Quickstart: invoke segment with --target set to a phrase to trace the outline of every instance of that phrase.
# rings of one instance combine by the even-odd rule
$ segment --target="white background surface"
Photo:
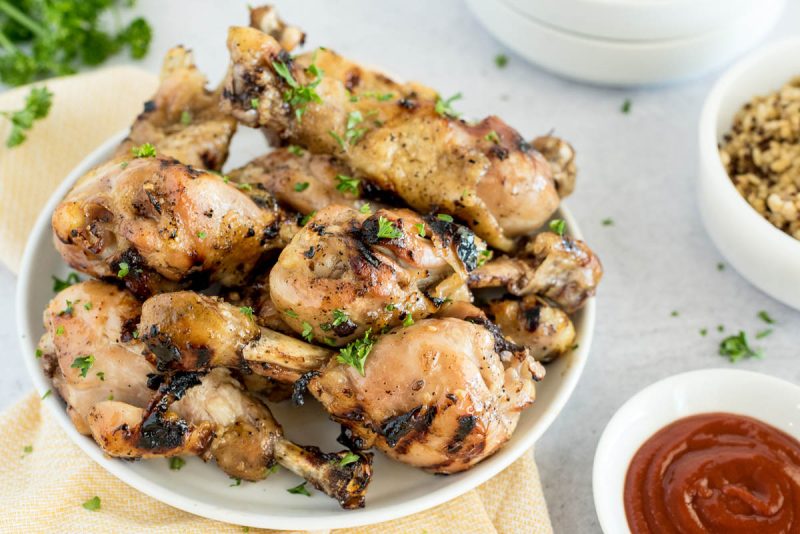
[[[463,91],[464,99],[455,106],[469,118],[497,114],[530,138],[552,130],[572,142],[578,153],[579,173],[577,191],[567,202],[579,221],[587,240],[602,259],[607,273],[599,291],[597,331],[589,364],[573,398],[537,447],[536,454],[556,532],[599,532],[592,500],[591,469],[594,450],[601,431],[613,412],[631,395],[648,384],[678,371],[732,365],[716,354],[719,340],[732,331],[745,330],[750,336],[766,326],[755,315],[766,309],[778,322],[772,335],[753,344],[765,348],[765,359],[738,363],[735,367],[767,373],[797,382],[800,376],[800,314],[759,293],[729,267],[720,272],[716,267],[721,258],[705,234],[697,211],[694,192],[697,149],[697,122],[703,99],[718,73],[690,82],[658,89],[632,90],[596,88],[561,80],[526,63],[489,37],[458,0],[386,2],[304,0],[277,2],[285,18],[302,26],[309,33],[308,46],[324,45],[365,64],[378,66],[400,78],[419,80],[447,95]],[[227,60],[224,43],[227,24],[246,24],[245,2],[197,1],[141,2],[138,8],[155,26],[155,36],[149,57],[140,65],[156,72],[165,49],[179,42],[195,49],[200,67],[215,81],[223,75]],[[32,388],[21,364],[17,345],[14,306],[15,277],[0,266],[0,344],[6,364],[0,378],[0,410]],[[800,32],[800,1],[793,0],[769,40]],[[495,67],[494,56],[503,52],[511,58],[505,70]],[[633,101],[630,115],[619,112],[626,97]],[[601,224],[606,217],[614,220],[613,227]],[[699,334],[700,328],[709,329],[706,338]],[[717,325],[724,325],[726,333],[717,333]]]

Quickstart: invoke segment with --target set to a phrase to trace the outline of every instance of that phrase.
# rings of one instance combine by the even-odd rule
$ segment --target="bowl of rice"
[[[791,38],[768,46],[751,54],[729,69],[717,82],[706,99],[700,119],[698,200],[702,218],[709,236],[725,258],[741,275],[770,296],[800,310],[800,38]]]

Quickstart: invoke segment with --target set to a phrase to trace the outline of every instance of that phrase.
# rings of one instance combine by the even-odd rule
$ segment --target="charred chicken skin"
[[[128,136],[117,150],[117,156],[130,156],[133,148],[148,143],[154,145],[159,154],[176,159],[187,165],[219,171],[227,158],[230,141],[236,129],[236,120],[219,110],[219,92],[212,92],[206,89],[206,79],[196,66],[191,52],[181,46],[168,51],[162,67],[160,85],[154,97],[145,103],[143,112],[137,117]]]
[[[281,312],[287,325],[305,338],[333,346],[343,346],[370,329],[374,332],[419,319],[432,314],[450,300],[470,300],[466,282],[469,270],[474,269],[483,246],[467,228],[435,217],[423,218],[409,210],[378,210],[372,215],[334,204],[318,212],[282,251],[269,276],[270,295],[276,309]]]
[[[252,28],[234,27],[229,32],[228,43],[232,64],[223,93],[223,106],[245,125],[264,127],[276,137],[305,147],[315,153],[333,154],[361,178],[402,198],[409,205],[422,213],[440,209],[464,221],[480,236],[496,248],[507,251],[513,248],[514,239],[533,231],[547,221],[558,206],[559,199],[547,161],[515,131],[496,117],[490,117],[473,126],[461,121],[433,92],[414,85],[399,85],[381,75],[367,71],[328,50],[321,50],[292,59],[271,36]],[[375,93],[373,80],[381,82],[386,91]]]
[[[276,245],[280,227],[277,212],[261,208],[249,197],[217,176],[163,157],[144,157],[121,163],[116,159],[92,170],[77,184],[57,207],[52,218],[55,246],[70,266],[95,277],[121,281],[138,297],[143,298],[155,293],[188,286],[218,282],[224,285],[240,285],[265,252]]]

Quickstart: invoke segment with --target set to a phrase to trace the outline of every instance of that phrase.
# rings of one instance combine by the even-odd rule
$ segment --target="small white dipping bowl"
[[[699,180],[697,192],[701,215],[708,233],[720,252],[737,271],[757,287],[774,298],[796,309],[800,309],[800,241],[779,230],[765,219],[739,194],[726,172],[718,153],[718,143],[730,129],[736,112],[755,95],[764,94],[777,90],[792,77],[800,74],[800,38],[793,38],[766,47],[747,56],[723,75],[707,97],[701,116],[699,134]]]
[[[598,443],[593,466],[593,490],[595,506],[602,530],[607,534],[629,533],[623,500],[625,478],[630,461],[643,443],[657,431],[678,419],[703,413],[722,412],[749,416],[771,425],[795,438],[800,440],[800,387],[784,380],[755,372],[726,369],[707,369],[675,375],[650,385],[633,396],[616,412],[607,425]]]

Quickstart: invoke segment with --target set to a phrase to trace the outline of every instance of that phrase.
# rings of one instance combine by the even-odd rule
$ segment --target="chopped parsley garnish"
[[[83,306],[86,311],[91,310],[93,305],[91,301],[89,301],[85,303],[84,304]]]
[[[404,327],[408,327],[414,324],[414,320],[413,317],[411,313],[406,313],[402,323]]]
[[[294,191],[297,192],[302,192],[306,190],[310,186],[310,182],[299,182],[294,185]]]
[[[129,164],[129,162],[128,161],[124,161],[120,163],[120,168],[124,170]]]
[[[677,310],[673,310],[671,313],[672,318],[673,317],[677,317],[679,316],[679,312]]]
[[[762,339],[772,334],[773,333],[773,329],[769,328],[760,331],[756,333],[755,337],[757,338],[755,339]]]
[[[98,511],[101,507],[101,501],[98,496],[94,496],[94,497],[82,503],[82,507],[90,511]]]
[[[625,114],[626,114],[630,113],[632,105],[632,101],[629,99],[625,99],[621,107],[621,112]]]
[[[61,325],[56,328],[55,333],[57,335],[62,335],[65,333],[65,329],[63,325]]]
[[[76,273],[72,272],[63,280],[62,280],[55,276],[50,276],[53,280],[53,291],[57,293],[76,283],[81,281]]]
[[[50,396],[52,392],[49,388],[43,395],[42,394],[41,400],[43,400]]]
[[[150,143],[145,143],[137,147],[134,147],[130,150],[135,158],[145,158],[156,157],[157,153],[155,147]]]
[[[317,211],[315,210],[302,217],[299,222],[300,226],[304,226],[316,215]]]
[[[725,264],[721,262],[718,262],[717,265],[717,270],[720,271],[724,271],[725,267]]]
[[[105,377],[105,376],[104,372],[100,371],[101,372],[97,372],[96,375],[101,381],[104,381]]]
[[[437,219],[438,219],[445,222],[453,222],[453,218],[451,215],[447,214],[439,213],[441,214],[437,214]]]
[[[289,88],[283,95],[284,101],[294,108],[297,120],[301,121],[307,105],[312,102],[321,103],[322,100],[315,90],[321,81],[323,73],[315,64],[316,59],[314,58],[311,65],[305,70],[316,77],[306,85],[302,85],[297,82],[286,64],[282,62],[271,62],[276,73],[288,84]]]
[[[138,330],[134,330],[132,333],[132,337],[135,339],[138,339],[139,337],[139,332]]]
[[[207,233],[204,231],[200,231],[197,233],[197,237],[202,240],[203,240],[207,237]]]
[[[367,91],[357,95],[355,94],[350,94],[350,102],[358,102],[360,98],[373,98],[378,101],[382,102],[390,100],[394,97],[394,93],[381,93],[374,91]]]
[[[181,124],[186,125],[187,125],[191,124],[192,120],[192,116],[190,112],[186,110],[185,110],[183,111],[182,111],[180,120]]]
[[[500,68],[504,68],[508,63],[508,57],[504,54],[499,54],[497,55],[496,55],[494,60],[497,67]]]
[[[549,226],[550,230],[562,237],[563,237],[566,227],[566,222],[562,219],[557,219],[550,221]]]
[[[305,487],[307,482],[304,481],[304,482],[292,488],[287,489],[288,492],[292,494],[299,494],[304,495],[309,497],[311,496],[309,492]]]
[[[391,312],[395,310],[395,305],[390,303],[385,306],[385,310],[388,312]]]
[[[228,486],[232,487],[241,486],[242,481],[241,478],[234,477],[230,477],[230,478],[233,482]]]
[[[124,278],[129,274],[130,270],[129,266],[127,262],[120,262],[118,265],[118,270],[117,277],[120,278]]]
[[[256,109],[259,107],[259,103],[260,103],[258,98],[254,98],[250,100],[250,103],[251,109]]]
[[[358,197],[359,191],[358,185],[360,181],[359,179],[352,178],[348,176],[339,174],[335,177],[339,182],[336,187],[337,190],[344,193],[351,193]]]
[[[89,370],[94,363],[95,359],[93,355],[86,355],[75,358],[70,367],[73,368],[79,369],[81,377],[85,378],[87,375]]]
[[[349,146],[356,145],[366,132],[366,128],[356,128],[364,120],[361,112],[356,110],[349,113],[346,123],[346,127],[344,137],[332,130],[328,133],[336,140],[340,147],[344,150]]]
[[[27,96],[24,108],[20,110],[12,112],[8,111],[4,112],[0,112],[0,116],[4,117],[11,122],[11,129],[8,137],[6,140],[6,147],[12,148],[21,144],[26,140],[27,136],[25,132],[31,129],[34,122],[47,116],[51,107],[53,94],[45,87],[33,88]],[[3,36],[0,32],[0,48],[2,48],[3,40]],[[2,74],[2,64],[0,64],[0,74]],[[4,57],[0,57],[0,60],[7,59]]]
[[[493,258],[493,250],[483,250],[479,252],[479,256],[477,264],[477,267],[480,267]]]
[[[268,468],[268,472],[269,474],[273,474],[277,473],[280,469],[280,464],[275,463],[275,464]]]
[[[337,355],[337,362],[352,366],[363,376],[365,376],[364,368],[365,362],[372,348],[375,341],[371,337],[371,328],[364,333],[363,339],[357,339],[340,349],[339,355]]]
[[[290,145],[287,147],[287,151],[294,155],[299,157],[303,155],[304,151],[302,148],[296,145]]]
[[[237,184],[237,188],[242,191],[250,191],[252,190],[252,186],[248,183],[240,183],[242,184]]]
[[[444,101],[440,96],[438,96],[435,105],[435,111],[440,115],[450,118],[458,118],[460,115],[460,113],[455,111],[452,107],[453,102],[462,98],[462,93],[457,93]]]
[[[254,312],[253,308],[248,306],[244,306],[239,308],[239,310],[242,314],[251,319],[253,318]]]
[[[73,302],[67,299],[65,303],[66,304],[65,309],[60,312],[59,315],[72,315],[73,311],[74,311]]]
[[[290,309],[284,310],[284,314],[292,318],[298,318],[298,314],[292,310]]]
[[[768,324],[774,324],[775,320],[768,314],[768,312],[762,310],[758,312],[757,316],[763,321]]]
[[[169,468],[172,470],[179,470],[187,463],[184,459],[178,456],[174,456],[169,459]]]
[[[332,130],[331,129],[328,133],[330,134],[339,145],[342,150],[346,150],[346,143],[344,139],[338,134]]]
[[[29,454],[33,452],[33,447],[32,445],[28,445],[23,447],[23,453],[25,454]]]
[[[341,466],[345,466],[357,462],[360,458],[360,456],[352,452],[348,452],[337,462]]]
[[[382,216],[379,216],[378,225],[377,238],[393,239],[400,238],[403,234],[401,230],[397,228],[393,222],[389,220]]]
[[[423,238],[426,237],[426,233],[425,224],[423,223],[417,223],[413,226],[417,231],[418,235]]]
[[[764,353],[760,350],[753,350],[749,345],[745,333],[741,331],[736,335],[732,335],[722,340],[719,347],[719,354],[723,356],[727,356],[731,362],[736,362],[744,358],[762,358]]]
[[[335,327],[348,322],[349,318],[348,314],[342,310],[337,308],[332,311],[333,317],[332,326]]]
[[[493,143],[497,144],[501,141],[500,140],[499,136],[496,131],[492,130],[484,136],[484,139]]]
[[[602,225],[605,226],[610,226],[614,225],[614,223],[613,219],[609,218],[607,218],[602,220]]]
[[[705,337],[706,336],[708,332],[707,328],[701,328],[699,332],[701,336]]]
[[[301,335],[308,343],[312,342],[314,338],[313,333],[313,328],[311,324],[305,321],[302,322],[303,329]]]
[[[41,358],[43,354],[43,353],[42,349],[38,348],[35,351],[35,357],[37,358]]]
[[[724,325],[721,325],[721,324],[717,326],[717,331],[719,332],[723,332],[725,329]]]
[[[363,214],[369,215],[372,213],[371,210],[369,203],[365,203],[359,208],[359,212]]]

